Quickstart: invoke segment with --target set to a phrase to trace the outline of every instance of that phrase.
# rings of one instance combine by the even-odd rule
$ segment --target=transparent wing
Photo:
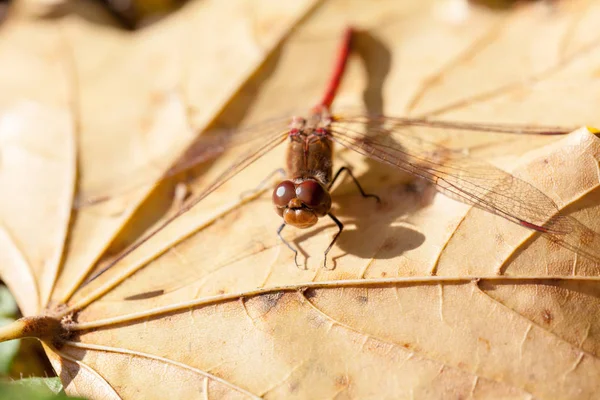
[[[600,235],[590,229],[572,217],[562,214],[552,199],[532,185],[486,162],[427,141],[420,137],[418,127],[480,131],[485,130],[513,133],[566,133],[567,129],[556,127],[539,127],[515,126],[511,132],[511,125],[486,125],[429,121],[379,117],[372,119],[361,117],[336,117],[332,126],[333,139],[340,144],[377,161],[385,163],[424,179],[436,185],[439,191],[453,198],[472,205],[523,226],[537,231],[551,240],[596,262],[600,262]]]
[[[116,189],[114,179],[99,183],[92,189],[78,195],[74,203],[76,209],[107,201],[113,198],[124,194],[146,185],[159,183],[163,180],[191,169],[200,164],[214,159],[227,150],[245,146],[252,147],[286,129],[290,119],[286,117],[272,119],[247,128],[235,130],[219,130],[203,132],[173,164],[173,149],[165,151],[163,155],[149,160],[142,166],[133,169],[124,174],[119,176]],[[157,169],[162,173],[159,180],[150,178],[144,173],[144,169]]]
[[[391,165],[434,183],[445,194],[503,217],[511,221],[536,231],[572,250],[600,262],[600,240],[598,235],[573,218],[562,215],[552,200],[533,186],[487,163],[424,140],[419,135],[427,127],[440,130],[454,129],[471,131],[475,133],[482,131],[525,134],[564,133],[569,132],[570,128],[458,123],[416,119],[358,116],[354,117],[335,118],[332,127],[334,140],[342,145],[380,162]],[[170,282],[161,282],[141,294],[134,290],[123,299],[134,300],[161,296],[196,283],[207,277],[210,271],[223,269],[247,257],[260,252],[278,242],[274,231],[270,242],[264,233],[250,235],[249,242],[227,244],[236,250],[228,253],[235,255],[228,257],[215,256],[214,260],[206,265],[206,253],[202,253],[203,262],[174,270]],[[203,192],[193,198],[179,211],[151,233],[126,250],[119,259],[129,253],[169,223],[187,211],[247,166],[287,139],[289,131],[285,130],[270,135],[260,134],[253,136],[251,150],[238,159]],[[577,239],[578,235],[588,235],[592,240],[586,245],[579,243]],[[146,269],[154,267],[152,262],[136,273],[143,275]],[[239,140],[246,144],[250,142]]]
[[[95,273],[86,283],[95,279],[137,248],[173,221],[191,209],[201,201],[235,176],[245,168],[282,143],[288,136],[288,130],[284,129],[279,131],[271,132],[266,136],[262,135],[259,140],[245,141],[244,143],[249,146],[248,150],[239,157],[204,190],[197,195],[188,199],[179,210],[146,235],[127,248],[109,264],[101,270]]]
[[[450,121],[439,120],[427,118],[413,118],[391,117],[379,115],[361,115],[345,116],[337,116],[333,119],[340,124],[351,125],[361,125],[371,127],[385,124],[388,130],[391,129],[397,130],[403,127],[415,127],[420,126],[434,128],[441,128],[477,132],[486,132],[516,134],[551,135],[562,135],[574,131],[578,126],[569,127],[561,126],[545,126],[526,124],[477,123],[470,122]]]

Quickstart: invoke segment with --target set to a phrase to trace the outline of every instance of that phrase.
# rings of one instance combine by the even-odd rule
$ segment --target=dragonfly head
[[[319,182],[313,179],[306,179],[295,183],[289,180],[284,180],[276,186],[273,192],[273,203],[278,214],[284,219],[285,223],[300,228],[307,228],[313,226],[317,222],[319,217],[325,216],[331,207],[331,197],[326,188]]]

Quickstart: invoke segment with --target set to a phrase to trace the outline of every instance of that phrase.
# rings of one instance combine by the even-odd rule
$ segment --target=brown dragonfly
[[[419,134],[420,129],[458,130],[529,134],[564,134],[572,129],[518,125],[460,123],[426,119],[397,118],[384,116],[337,116],[329,111],[341,80],[349,55],[353,30],[349,27],[345,32],[329,85],[322,100],[311,111],[307,118],[294,117],[290,120],[273,120],[260,129],[207,138],[201,137],[179,162],[164,175],[171,176],[198,163],[214,158],[228,147],[245,146],[250,150],[243,154],[201,193],[190,199],[171,217],[150,233],[128,248],[112,263],[94,276],[96,277],[172,221],[186,212],[249,165],[285,141],[289,139],[286,172],[288,177],[275,187],[272,198],[277,213],[284,219],[277,232],[283,242],[297,255],[297,251],[280,234],[287,224],[303,229],[313,226],[320,217],[328,216],[337,224],[338,231],[324,252],[326,265],[327,254],[343,230],[343,225],[331,211],[331,196],[329,191],[341,172],[348,172],[363,196],[380,199],[374,195],[365,193],[349,169],[343,167],[334,175],[332,167],[333,147],[335,143],[375,160],[407,172],[434,184],[441,193],[501,217],[536,232],[550,240],[595,262],[600,263],[600,235],[570,216],[563,214],[549,197],[532,185],[483,161],[425,140]]]

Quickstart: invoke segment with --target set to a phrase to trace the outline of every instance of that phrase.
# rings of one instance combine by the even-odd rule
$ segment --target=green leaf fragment
[[[46,400],[77,399],[72,397],[68,397],[64,392],[59,378],[28,378],[15,381],[7,382],[0,382],[0,399],[5,400],[19,400],[23,399],[34,400]]]

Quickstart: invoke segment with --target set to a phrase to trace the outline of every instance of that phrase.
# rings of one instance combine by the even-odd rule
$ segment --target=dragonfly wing
[[[363,123],[352,119],[339,119],[332,126],[332,134],[335,141],[344,146],[373,159],[400,169],[435,184],[439,191],[453,198],[497,215],[530,229],[536,230],[550,239],[595,261],[600,263],[600,236],[572,217],[562,214],[553,200],[533,185],[506,172],[484,161],[422,139],[418,136],[421,124],[412,125],[409,120],[404,120],[400,126],[395,120],[365,127]],[[467,129],[477,130],[477,124],[472,124]],[[434,126],[430,128],[444,129],[448,126]]]
[[[419,127],[438,128],[469,131],[501,133],[512,134],[543,135],[561,135],[569,133],[577,129],[579,127],[557,126],[549,126],[525,124],[480,123],[453,121],[448,121],[424,118],[414,118],[392,117],[377,115],[372,116],[366,115],[358,115],[354,116],[335,117],[334,121],[347,125],[351,124],[386,125],[388,129],[400,129],[404,127]]]
[[[150,232],[128,247],[103,269],[95,273],[87,282],[88,283],[98,277],[132,252],[165,227],[188,211],[247,167],[267,153],[285,141],[288,137],[288,129],[272,133],[266,137],[262,137],[261,143],[254,143],[255,145],[245,152],[239,157],[211,183],[201,192],[190,198],[172,215],[161,223]]]
[[[216,158],[227,150],[246,147],[255,148],[263,141],[268,141],[273,135],[285,130],[290,118],[276,118],[247,128],[235,130],[222,130],[208,131],[198,136],[178,158],[173,156],[177,149],[169,149],[161,156],[149,160],[144,164],[118,176],[118,187],[114,185],[115,178],[97,184],[83,193],[79,193],[74,203],[74,208],[78,209],[95,204],[104,202],[123,195],[144,186],[158,184],[163,180],[181,173]],[[151,178],[145,171],[150,170],[158,170],[159,180]]]

